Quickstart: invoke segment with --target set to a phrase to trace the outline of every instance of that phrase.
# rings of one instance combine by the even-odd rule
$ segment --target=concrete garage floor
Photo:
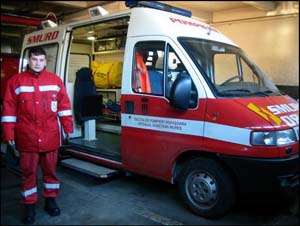
[[[167,183],[153,179],[136,175],[128,176],[122,175],[106,180],[95,178],[62,166],[58,166],[57,171],[59,177],[61,181],[61,188],[58,200],[62,213],[59,217],[51,217],[46,214],[43,209],[44,201],[41,195],[37,205],[35,225],[299,225],[299,198],[294,204],[284,205],[278,200],[274,202],[264,201],[250,201],[254,198],[240,202],[227,216],[217,220],[209,220],[195,215],[186,208],[178,197],[176,187]],[[11,169],[1,162],[1,225],[20,225],[22,212],[20,188],[20,177]],[[39,176],[39,192],[41,194],[41,180]]]

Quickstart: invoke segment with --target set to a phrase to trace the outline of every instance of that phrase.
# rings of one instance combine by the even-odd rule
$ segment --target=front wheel
[[[234,205],[237,197],[234,184],[232,178],[227,170],[220,164],[216,161],[208,158],[198,158],[190,161],[186,162],[181,173],[180,172],[178,187],[179,185],[179,192],[185,203],[193,212],[201,216],[209,218],[216,218],[224,216]]]

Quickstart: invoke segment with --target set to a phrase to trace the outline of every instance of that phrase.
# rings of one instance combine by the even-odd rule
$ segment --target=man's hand
[[[66,136],[65,138],[68,142],[70,139],[70,134],[68,133],[66,133]]]
[[[13,140],[9,140],[8,143],[9,147],[7,147],[8,151],[10,151],[10,152],[14,158],[18,158],[19,156],[19,154],[15,146],[15,141]]]
[[[10,145],[15,145],[15,141],[13,140],[9,140],[8,143]]]
[[[69,133],[65,133],[65,137],[63,143],[65,145],[67,145],[69,143],[70,139],[70,134]]]

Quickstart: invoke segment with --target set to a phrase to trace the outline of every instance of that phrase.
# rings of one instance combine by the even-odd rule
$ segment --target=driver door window
[[[190,76],[181,60],[172,47],[164,42],[160,41],[143,41],[136,44],[134,51],[134,58],[132,80],[132,87],[133,91],[137,93],[141,93],[158,96],[166,96],[168,99],[170,96],[170,90],[174,82],[178,76],[182,75],[186,75]]]
[[[132,76],[132,83],[133,91],[139,93],[144,93],[161,96],[163,95],[163,91],[164,79],[163,75],[164,69],[163,71],[164,66],[163,62],[165,49],[165,43],[160,41],[148,41],[144,42],[140,42],[136,44],[134,54],[134,65],[133,63],[134,68]]]

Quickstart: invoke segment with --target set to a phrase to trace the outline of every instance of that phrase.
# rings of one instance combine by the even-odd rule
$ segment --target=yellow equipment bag
[[[94,81],[97,88],[103,88],[101,89],[112,88],[121,87],[122,67],[122,62],[108,62],[102,63],[95,61],[93,61],[91,65],[92,71],[93,71]]]
[[[113,62],[113,64],[110,70],[109,75],[109,79],[111,88],[114,88],[121,87],[122,70],[123,66],[122,62]]]
[[[91,65],[93,73],[94,79],[95,84],[97,88],[110,88],[109,79],[109,72],[112,66],[112,63],[102,63],[94,61],[93,61]]]

